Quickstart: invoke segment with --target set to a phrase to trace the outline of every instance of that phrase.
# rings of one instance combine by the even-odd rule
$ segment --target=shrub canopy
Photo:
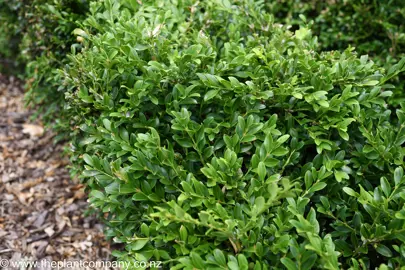
[[[373,58],[376,63],[389,69],[393,65],[397,63],[401,58],[405,56],[405,24],[402,23],[405,19],[405,6],[403,0],[389,0],[385,1],[365,0],[326,1],[320,0],[305,1],[287,0],[281,0],[277,1],[265,1],[264,8],[276,17],[276,21],[290,25],[294,28],[304,25],[308,20],[314,33],[319,39],[320,47],[324,50],[344,50],[349,46],[356,47],[356,52],[360,55],[366,54]],[[396,108],[400,103],[405,101],[405,96],[403,92],[405,77],[403,74],[394,79],[396,88],[397,89],[393,89],[393,94],[389,99],[389,103]]]
[[[319,52],[317,40],[306,26],[292,32],[274,22],[273,16],[263,11],[262,3],[255,1],[234,2],[210,0],[197,3],[193,1],[107,1],[90,4],[90,14],[82,28],[75,31],[83,45],[81,52],[70,55],[70,64],[58,74],[65,79],[67,109],[71,116],[72,134],[72,159],[92,190],[90,194],[91,204],[105,212],[109,236],[125,245],[125,251],[114,253],[122,260],[163,260],[166,268],[179,269],[366,269],[370,268],[395,269],[405,264],[405,224],[403,163],[405,134],[404,125],[405,115],[402,109],[391,110],[385,101],[392,93],[386,81],[404,69],[405,59],[386,71],[364,56],[358,57],[351,48],[341,52]]]
[[[87,0],[36,0],[24,1],[0,0],[0,44],[0,59],[16,57],[26,65],[27,100],[40,106],[47,120],[59,127],[60,137],[71,139],[70,154],[74,169],[88,185],[91,204],[102,212],[108,227],[107,236],[125,245],[125,251],[114,251],[118,259],[132,261],[162,260],[164,269],[373,269],[398,269],[405,264],[405,198],[403,168],[405,133],[405,114],[402,106],[404,85],[399,74],[405,70],[405,58],[400,60],[405,51],[404,8],[401,0],[379,1],[307,1],[285,0],[276,1],[182,0],[162,1],[116,0],[94,1],[89,4]],[[10,71],[16,65],[6,64]]]
[[[26,99],[27,103],[36,107],[37,111],[36,115],[41,115],[45,122],[59,128],[59,138],[63,137],[64,132],[69,129],[69,122],[64,117],[64,88],[61,84],[62,80],[57,71],[58,68],[62,68],[67,62],[66,55],[76,48],[80,50],[80,44],[77,44],[76,38],[72,33],[80,21],[84,20],[88,7],[87,0],[0,0],[0,62],[6,62],[0,68],[1,72],[22,76],[22,71],[25,67],[26,88],[27,92]]]

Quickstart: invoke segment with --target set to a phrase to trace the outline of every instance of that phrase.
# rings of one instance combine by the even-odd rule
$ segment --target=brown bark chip
[[[106,261],[111,259],[108,243],[104,240],[103,227],[93,215],[86,216],[87,198],[82,185],[70,179],[68,172],[65,168],[68,163],[66,159],[62,157],[63,145],[53,143],[54,134],[50,131],[45,129],[40,121],[30,121],[31,112],[24,107],[22,84],[17,78],[0,76],[0,259],[12,259],[39,260],[44,259],[56,261],[71,260],[96,261]]]

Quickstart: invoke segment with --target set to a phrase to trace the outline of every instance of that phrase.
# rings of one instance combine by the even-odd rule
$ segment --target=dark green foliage
[[[276,16],[276,21],[288,24],[296,28],[300,25],[305,24],[305,20],[312,21],[311,28],[315,35],[319,37],[320,46],[325,50],[343,50],[350,46],[355,47],[358,55],[368,54],[376,62],[387,69],[398,62],[401,58],[405,56],[405,3],[403,0],[386,0],[382,1],[376,0],[312,0],[308,1],[286,0],[281,0],[277,1],[266,1],[266,9]],[[405,101],[404,89],[405,83],[405,77],[403,74],[396,82],[396,88],[393,95],[390,100],[390,103],[397,107],[401,101]]]
[[[277,1],[179,0],[165,1],[111,0],[87,2],[80,0],[0,0],[0,57],[27,63],[26,72],[29,102],[41,105],[47,116],[61,131],[70,132],[72,163],[89,187],[91,204],[105,214],[109,237],[125,245],[125,250],[114,253],[122,260],[162,260],[165,268],[180,269],[398,269],[405,264],[405,185],[404,170],[405,114],[401,106],[403,86],[398,75],[405,70],[404,45],[404,9],[402,1],[306,1],[284,0]]]
[[[26,66],[25,76],[27,80],[27,102],[36,105],[43,105],[38,110],[38,114],[42,113],[46,120],[53,122],[56,114],[61,118],[64,112],[60,109],[64,106],[64,88],[60,85],[61,79],[56,71],[66,63],[66,54],[71,52],[71,46],[80,48],[73,31],[83,19],[88,8],[87,0],[23,0],[19,1],[11,0],[0,0],[0,32],[4,37],[0,42],[5,45],[0,47],[0,56],[6,63],[4,72],[13,73],[19,72],[19,70],[13,70],[13,66]],[[66,126],[60,118],[57,122]]]
[[[311,1],[280,0],[282,1],[272,1],[266,4],[266,8],[274,14],[278,21],[282,21],[295,27],[302,24],[305,17],[308,21],[313,20],[312,30],[319,38],[320,44],[323,49],[332,50],[339,50],[347,48],[350,45],[356,47],[356,51],[361,54],[368,54],[373,57],[377,57],[381,61],[386,61],[388,56],[389,59],[395,59],[405,54],[405,26],[403,22],[405,19],[405,6],[402,0],[377,1],[373,0],[347,1],[319,1],[315,0]]]
[[[69,91],[66,95],[73,131],[72,160],[91,189],[90,198],[91,204],[105,212],[109,236],[126,245],[126,251],[114,253],[122,260],[163,260],[165,269],[323,269],[396,269],[405,264],[405,188],[404,168],[405,115],[402,109],[392,111],[387,105],[387,98],[393,95],[387,81],[404,69],[405,59],[389,70],[384,70],[364,56],[358,57],[351,48],[341,52],[320,52],[316,39],[305,26],[291,32],[275,23],[272,16],[263,12],[264,6],[256,1],[204,1],[197,4],[193,1],[108,1],[92,4],[84,28],[74,31],[83,41],[83,50],[68,57],[71,64],[59,73]]]
[[[20,37],[17,29],[15,26],[17,23],[18,18],[17,15],[17,10],[19,6],[18,2],[13,1],[14,3],[9,1],[5,2],[5,0],[0,0],[0,72],[5,73],[10,73],[15,70],[18,65],[16,59],[19,53],[18,48],[18,44],[20,41]]]

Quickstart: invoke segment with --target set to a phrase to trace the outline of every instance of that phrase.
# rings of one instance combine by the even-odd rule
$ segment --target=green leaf
[[[111,121],[105,118],[105,119],[102,120],[105,128],[109,131],[111,131]]]
[[[311,193],[322,190],[323,189],[327,186],[327,184],[323,182],[317,182],[319,183],[315,183],[308,191],[308,193]]]
[[[285,155],[290,151],[286,148],[282,147],[278,147],[278,148],[271,152],[271,154],[273,154],[275,156],[283,156]]]
[[[264,162],[264,163],[266,166],[267,167],[274,167],[278,165],[279,165],[280,161],[278,159],[272,158],[267,158]]]
[[[180,237],[181,241],[185,241],[183,242],[187,241],[188,233],[186,227],[183,226],[183,224],[180,228]]]
[[[357,197],[359,197],[359,194],[352,189],[348,187],[344,187],[343,190],[344,192],[350,196]]]
[[[386,257],[392,257],[393,254],[392,253],[390,249],[386,246],[382,244],[377,244],[376,251],[380,254]]]
[[[261,195],[259,198],[258,196],[255,200],[255,206],[257,207],[258,211],[259,212],[263,211],[263,210],[265,207],[265,200]]]
[[[266,171],[266,167],[264,163],[263,162],[259,162],[257,170],[259,177],[260,181],[264,181],[265,178],[267,173]]]
[[[245,135],[242,139],[241,141],[242,143],[249,142],[256,140],[256,136],[252,135]]]
[[[213,98],[218,95],[219,91],[219,89],[214,89],[216,90],[211,90],[207,92],[204,96],[204,101],[207,101]]]
[[[248,262],[246,258],[243,254],[239,254],[237,258],[238,258],[238,262],[239,268],[241,270],[248,270],[249,266],[248,268]]]
[[[285,135],[284,135],[280,137],[277,139],[277,143],[281,145],[282,144],[287,141],[290,137],[291,136],[287,134]]]
[[[214,252],[214,257],[217,263],[222,266],[226,266],[226,259],[222,251],[218,249],[215,249]]]
[[[191,252],[190,255],[192,263],[195,268],[203,270],[205,269],[204,266],[205,265],[204,262],[199,254],[195,252]]]
[[[381,188],[387,198],[391,195],[391,187],[388,181],[385,177],[381,177],[380,180],[380,182]]]
[[[401,183],[403,176],[403,171],[402,167],[397,167],[394,172],[394,178],[395,186],[397,186]]]
[[[343,130],[339,129],[338,128],[338,132],[340,136],[340,137],[346,141],[350,140],[349,139],[349,136],[347,132]]]
[[[91,177],[96,176],[102,174],[99,171],[95,170],[84,170],[83,172],[83,176],[87,177]]]
[[[149,227],[144,223],[142,223],[141,228],[141,230],[142,234],[143,234],[148,237],[149,237],[150,233]]]
[[[136,242],[131,243],[131,250],[136,251],[141,250],[149,241],[149,239],[141,239],[139,240],[134,241]]]
[[[93,167],[94,167],[93,159],[92,159],[90,155],[86,154],[84,154],[83,157],[84,161],[89,165]]]
[[[229,270],[240,270],[240,269],[237,262],[233,261],[229,261],[227,265],[229,268]]]
[[[175,140],[179,143],[180,146],[187,148],[189,148],[193,146],[193,144],[190,140],[186,139],[182,139],[179,138]]]
[[[287,257],[283,257],[285,258],[281,258],[281,263],[289,270],[298,270],[298,266],[297,268],[296,262],[295,264],[290,258]]]
[[[376,80],[369,80],[371,81],[366,81],[361,83],[362,86],[374,86],[378,84],[380,82]]]
[[[103,200],[104,198],[105,200],[105,196],[104,193],[103,193],[100,191],[96,190],[92,190],[89,195],[91,197],[92,197]]]
[[[328,104],[330,103],[325,100],[318,100],[317,103],[321,106],[327,108],[329,108],[330,105]]]
[[[312,269],[314,264],[316,263],[317,258],[317,254],[311,253],[306,253],[303,255],[302,262],[302,269]]]
[[[348,179],[346,180],[350,179],[349,175],[345,172],[343,171],[334,171],[334,176],[335,174],[336,181],[341,182],[343,178],[344,179]]]
[[[134,194],[132,198],[133,200],[138,201],[145,201],[149,200],[148,195],[147,197],[144,193],[140,192],[135,194]]]
[[[304,38],[310,34],[310,30],[309,29],[305,27],[301,27],[300,29],[295,31],[295,36],[300,40],[304,39]]]

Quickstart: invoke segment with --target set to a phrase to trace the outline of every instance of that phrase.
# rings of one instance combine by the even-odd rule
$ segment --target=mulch
[[[22,82],[13,77],[7,77],[0,75],[0,258],[17,260],[41,260],[45,259],[53,261],[71,260],[100,261],[111,260],[110,247],[103,234],[103,227],[93,214],[88,214],[89,210],[86,195],[81,184],[77,181],[71,179],[67,170],[68,160],[63,157],[63,145],[53,143],[55,134],[44,128],[40,120],[30,121],[32,112],[25,108],[23,98],[23,86]]]

